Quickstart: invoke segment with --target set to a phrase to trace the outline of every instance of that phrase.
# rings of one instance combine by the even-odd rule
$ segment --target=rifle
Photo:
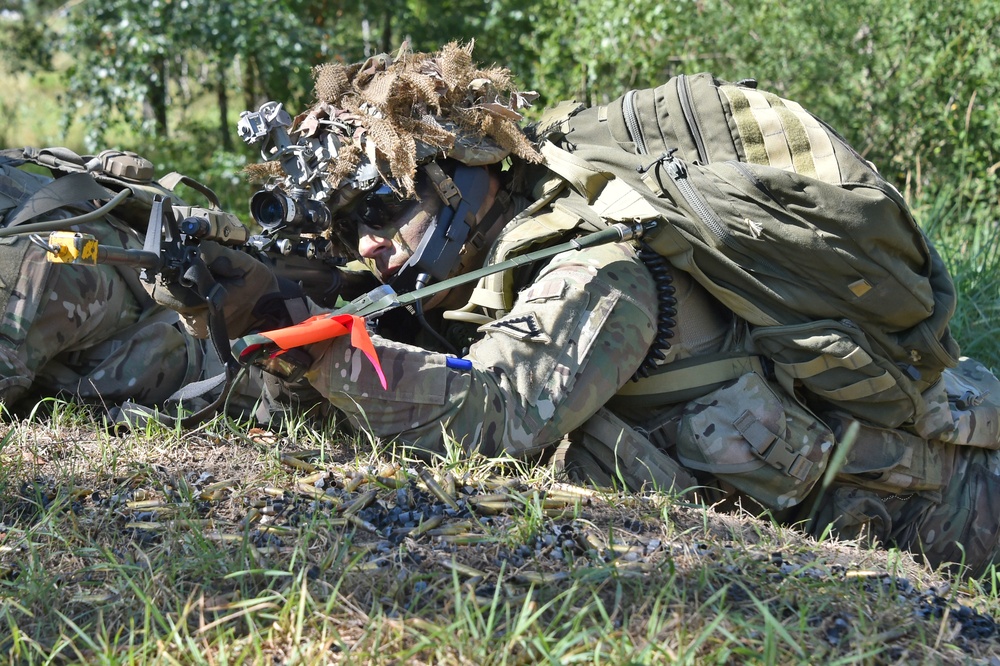
[[[184,183],[208,197],[210,207],[186,207],[172,202],[167,194],[152,196],[143,250],[133,250],[97,245],[93,236],[61,231],[78,220],[63,221],[46,243],[35,241],[47,249],[53,262],[85,264],[107,263],[140,267],[144,281],[195,287],[204,278],[196,260],[198,243],[207,240],[242,249],[269,264],[277,275],[300,284],[314,301],[329,308],[372,289],[378,281],[366,271],[346,269],[349,258],[334,238],[333,217],[329,204],[334,192],[324,175],[341,148],[333,133],[303,134],[294,143],[288,134],[293,120],[279,102],[266,102],[254,112],[244,110],[237,125],[240,137],[249,145],[259,144],[263,160],[277,164],[282,175],[274,177],[250,198],[250,212],[261,233],[254,234],[233,215],[223,211],[213,191],[184,176],[169,184]],[[93,213],[93,219],[111,211],[118,204],[112,201]],[[103,168],[104,172],[124,173],[127,169],[117,165]],[[379,175],[372,168],[368,176],[373,182]]]

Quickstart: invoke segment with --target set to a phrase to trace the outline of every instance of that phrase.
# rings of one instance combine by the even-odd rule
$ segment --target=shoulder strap
[[[649,403],[654,406],[690,401],[708,393],[725,383],[752,372],[767,376],[760,357],[739,352],[728,352],[691,357],[673,362],[659,368],[647,377],[624,385],[615,396],[615,400],[625,399],[633,406]]]
[[[34,193],[17,208],[12,211],[6,226],[15,226],[67,205],[80,203],[94,199],[111,199],[114,195],[95,181],[90,175],[81,172],[68,174],[53,180]]]
[[[579,217],[569,214],[558,207],[543,214],[525,216],[520,220],[506,226],[493,246],[487,265],[495,264],[561,240],[566,234],[575,230],[581,221]],[[486,276],[479,281],[470,297],[470,304],[500,314],[508,312],[513,304],[513,273],[509,270]]]

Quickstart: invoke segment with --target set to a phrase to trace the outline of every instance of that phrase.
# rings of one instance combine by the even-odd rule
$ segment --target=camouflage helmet
[[[445,177],[461,191],[460,180],[474,179],[465,169],[498,163],[511,154],[530,162],[542,162],[541,155],[520,128],[521,110],[538,96],[532,92],[517,92],[508,69],[497,67],[482,68],[472,60],[473,44],[450,43],[435,53],[413,53],[405,45],[394,55],[382,54],[354,64],[328,63],[314,68],[316,103],[292,120],[277,104],[267,109],[271,119],[257,122],[288,126],[287,134],[271,132],[261,151],[265,161],[246,168],[252,179],[269,182],[269,187],[305,193],[310,202],[322,201],[334,217],[356,205],[359,196],[386,188],[402,198],[415,198],[418,169],[439,175],[435,165],[451,165]],[[453,267],[439,265],[452,260],[436,257],[425,263],[439,279]],[[241,117],[240,133],[249,142],[255,128]],[[454,208],[462,197],[451,200],[442,193],[442,198]],[[458,249],[453,247],[441,257],[455,255]],[[338,225],[331,224],[330,234],[337,235]]]

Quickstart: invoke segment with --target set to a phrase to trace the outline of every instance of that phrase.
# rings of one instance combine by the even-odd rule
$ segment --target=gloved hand
[[[229,338],[240,337],[256,327],[262,319],[255,311],[255,305],[264,297],[279,291],[278,281],[268,265],[246,253],[209,241],[202,241],[199,246],[199,253],[211,275],[225,291],[221,299],[221,309]],[[154,284],[146,285],[154,301],[179,313],[188,332],[195,337],[205,338],[209,337],[208,323],[209,307],[193,287],[187,287],[180,284],[162,284],[158,278]]]

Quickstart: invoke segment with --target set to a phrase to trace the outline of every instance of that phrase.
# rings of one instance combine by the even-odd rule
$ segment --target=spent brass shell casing
[[[355,474],[355,475],[345,480],[344,487],[344,491],[354,493],[362,484],[366,480],[363,474]]]
[[[300,494],[305,495],[314,499],[332,504],[337,504],[338,500],[334,497],[315,487],[307,484],[297,483],[294,490]]]
[[[287,454],[282,454],[279,459],[281,463],[287,466],[307,472],[315,472],[318,468],[314,465],[291,455]]]
[[[438,527],[443,522],[444,516],[440,515],[436,515],[422,521],[408,534],[412,537],[416,537]]]
[[[473,528],[475,524],[471,521],[459,521],[446,524],[440,527],[428,529],[427,534],[430,536],[444,536],[449,535],[468,534]]]
[[[376,526],[369,522],[362,519],[356,515],[352,514],[346,515],[346,521],[370,533],[377,534],[378,530]]]
[[[421,468],[418,472],[420,478],[431,493],[455,511],[460,511],[460,507],[455,498],[447,493],[440,485],[429,470]]]
[[[297,480],[297,484],[303,484],[312,485],[321,480],[326,481],[330,475],[328,471],[324,470],[319,470],[315,472]]]
[[[470,566],[462,564],[453,560],[442,561],[443,565],[465,576],[485,578],[487,574],[484,572]]]
[[[133,510],[153,510],[176,506],[160,499],[147,499],[149,500],[130,501],[126,503],[126,507]]]
[[[274,534],[280,536],[288,536],[295,535],[298,533],[296,529],[284,526],[269,524],[260,524],[256,527],[259,531]]]
[[[440,541],[451,544],[460,545],[473,545],[485,543],[493,543],[496,541],[491,537],[474,534],[447,534],[437,537]]]
[[[372,504],[377,497],[377,490],[370,490],[361,495],[350,504],[343,510],[344,515],[352,515]]]
[[[309,450],[294,451],[286,452],[285,455],[302,460],[307,458],[311,458],[316,457],[321,455],[322,451],[319,449],[307,449]]]

